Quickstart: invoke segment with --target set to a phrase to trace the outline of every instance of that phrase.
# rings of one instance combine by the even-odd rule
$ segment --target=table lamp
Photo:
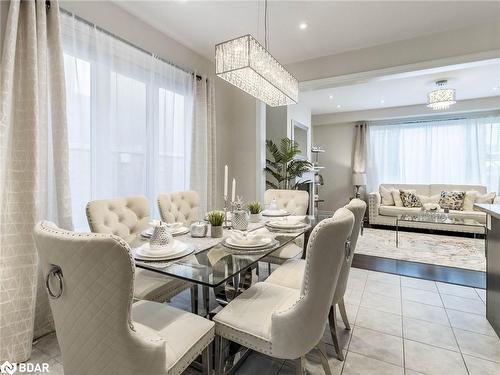
[[[361,173],[355,172],[352,174],[352,178],[353,184],[355,187],[356,188],[355,193],[355,197],[357,198],[361,197],[360,196],[359,190],[361,186],[365,186],[367,178],[366,177],[366,173]]]

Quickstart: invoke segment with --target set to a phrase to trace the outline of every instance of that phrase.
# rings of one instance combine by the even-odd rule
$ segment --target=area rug
[[[359,237],[355,253],[396,259],[475,270],[482,271],[486,271],[485,248],[485,240],[462,237],[457,237],[449,235],[419,233],[400,231],[399,236],[399,248],[395,247],[395,230],[365,228],[363,236]]]

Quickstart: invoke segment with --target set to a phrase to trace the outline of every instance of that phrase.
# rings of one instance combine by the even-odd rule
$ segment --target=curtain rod
[[[195,74],[195,72],[189,70],[167,60],[166,60],[159,56],[138,46],[103,28],[61,7],[60,6],[60,11],[100,31],[126,44],[131,47],[136,49],[157,59],[165,63],[175,67],[187,73],[195,76],[199,81],[203,78],[201,75]],[[50,9],[50,1],[46,1],[47,8]]]

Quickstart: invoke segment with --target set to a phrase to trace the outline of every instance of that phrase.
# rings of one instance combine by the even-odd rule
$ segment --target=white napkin
[[[261,234],[257,234],[249,233],[245,234],[240,232],[233,232],[230,237],[232,242],[236,245],[248,246],[251,245],[260,245],[268,241],[269,239],[268,237]]]
[[[184,225],[182,222],[178,222],[170,223],[163,222],[159,220],[151,220],[149,223],[150,226],[154,228],[155,227],[157,227],[161,225],[165,225],[167,227],[172,230],[178,229]]]

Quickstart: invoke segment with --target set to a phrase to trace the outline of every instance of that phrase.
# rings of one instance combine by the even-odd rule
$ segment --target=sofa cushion
[[[379,209],[379,214],[382,215],[387,216],[396,217],[399,215],[410,214],[414,214],[419,212],[422,210],[419,208],[411,208],[392,206],[380,206]]]
[[[419,195],[431,195],[429,185],[423,184],[381,184],[380,186],[390,190],[392,189],[403,190],[414,190]],[[436,192],[440,194],[440,191]],[[447,189],[443,189],[441,190],[445,190]],[[467,189],[470,190],[472,189]]]
[[[394,202],[396,207],[404,207],[400,194],[400,191],[395,189],[391,191],[391,193],[393,197]]]
[[[436,194],[436,195],[429,196],[425,195],[418,195],[418,197],[423,205],[427,203],[433,203],[438,204],[440,198],[440,194]]]
[[[442,191],[439,202],[440,207],[444,209],[457,210],[463,210],[463,206],[465,195],[465,191]]]
[[[385,206],[394,206],[395,204],[394,199],[392,195],[393,188],[386,188],[381,185],[379,188],[379,192],[381,197],[381,204]]]
[[[484,194],[487,193],[487,189],[485,186],[477,185],[464,185],[442,184],[431,184],[430,186],[429,184],[430,192],[429,196],[430,195],[440,194],[443,191],[476,191],[480,193],[480,194]]]
[[[471,191],[466,191],[466,192],[463,205],[463,210],[466,211],[473,211],[473,206],[476,199],[476,198],[479,194],[477,191],[473,190]]]
[[[400,190],[400,196],[404,207],[408,208],[409,207],[421,207],[422,203],[418,197],[415,192],[406,190]]]
[[[491,192],[483,195],[480,194],[476,195],[474,204],[475,203],[491,204],[494,203],[495,197],[496,197],[496,193],[495,192]]]

